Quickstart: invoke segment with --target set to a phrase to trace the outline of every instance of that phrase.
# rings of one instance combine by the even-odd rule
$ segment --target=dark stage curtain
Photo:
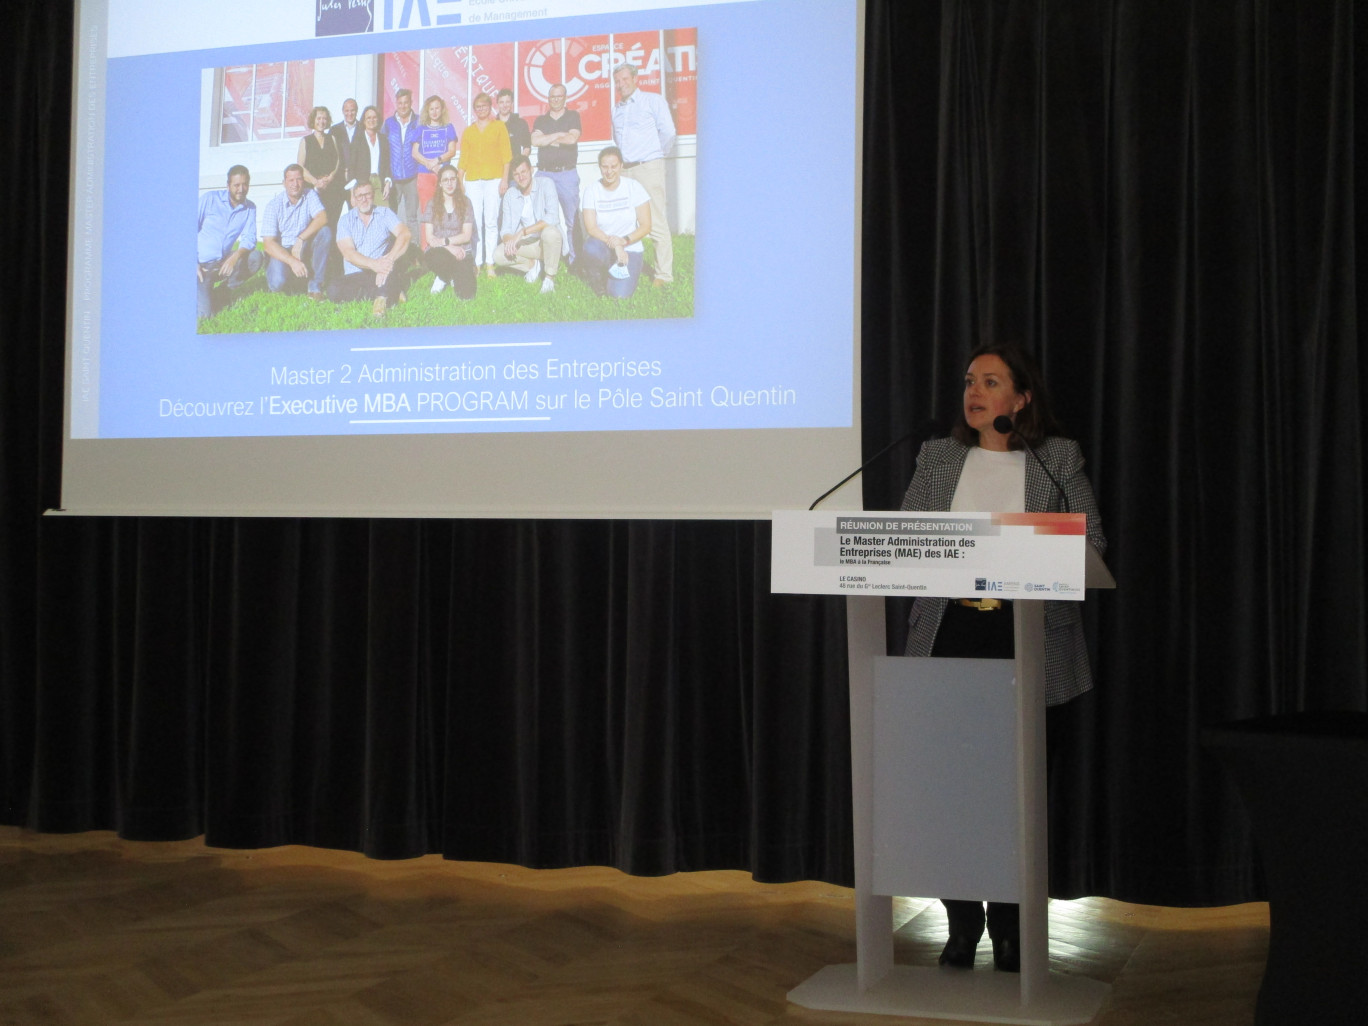
[[[979,339],[1018,339],[1040,355],[1057,409],[1082,445],[1100,502],[1119,588],[1089,602],[1098,686],[1075,712],[1064,755],[1067,771],[1052,782],[1051,892],[1170,904],[1234,902],[1261,891],[1242,814],[1222,773],[1199,754],[1195,735],[1202,724],[1294,708],[1365,708],[1365,654],[1363,384],[1358,347],[1356,241],[1362,238],[1364,181],[1353,160],[1362,133],[1354,113],[1368,67],[1353,0],[1307,4],[1289,0],[1140,0],[1108,3],[1037,0],[873,4],[868,33],[864,282],[866,446],[930,415],[952,416],[966,354]],[[866,477],[866,503],[893,506],[911,470],[911,453]]]
[[[925,418],[954,414],[965,353],[982,337],[1016,337],[1040,353],[1059,408],[1089,460],[1121,588],[1088,604],[1099,688],[1076,706],[1052,800],[1052,891],[1167,904],[1221,903],[1260,897],[1261,884],[1235,793],[1196,745],[1200,726],[1242,716],[1307,708],[1365,708],[1364,472],[1356,246],[1367,208],[1355,163],[1364,48],[1353,1],[877,2],[868,8],[863,365],[866,451]],[[740,867],[763,879],[852,879],[843,604],[768,595],[768,525],[751,523],[80,519],[41,518],[59,499],[71,21],[70,4],[23,2],[11,6],[2,67],[16,137],[3,158],[12,212],[31,219],[0,256],[10,293],[0,325],[0,821],[53,831],[110,828],[140,840],[194,836],[229,847],[305,843],[397,857],[428,853],[539,866],[604,863],[635,873]],[[915,455],[904,450],[866,475],[867,506],[896,508]],[[105,202],[161,203],[176,190],[153,181],[106,183]],[[901,645],[903,607],[889,609],[890,644]]]

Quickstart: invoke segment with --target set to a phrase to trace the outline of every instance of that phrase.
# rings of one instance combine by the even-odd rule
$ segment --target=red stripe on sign
[[[1086,535],[1086,515],[1081,513],[1004,513],[996,515],[998,522],[1006,526],[1031,526],[1035,535]]]

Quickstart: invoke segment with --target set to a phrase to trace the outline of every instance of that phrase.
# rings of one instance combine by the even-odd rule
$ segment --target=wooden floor
[[[375,862],[354,854],[295,847],[245,851],[209,849],[200,842],[133,844],[108,834],[36,835],[0,826],[0,1023],[4,1026],[135,1024],[293,1026],[673,1026],[677,1024],[908,1024],[930,1020],[816,1013],[786,1003],[786,992],[825,964],[854,961],[852,892],[819,882],[764,886],[735,871],[640,879],[602,868],[533,871],[511,866],[446,862],[435,856],[400,862]],[[1050,905],[1051,967],[1113,983],[1112,998],[1096,1021],[1103,1026],[1233,1026],[1251,1023],[1268,936],[1266,904],[1181,911],[1087,898]],[[944,917],[938,902],[899,900],[898,960],[932,966],[943,939]],[[993,972],[985,941],[978,972]]]

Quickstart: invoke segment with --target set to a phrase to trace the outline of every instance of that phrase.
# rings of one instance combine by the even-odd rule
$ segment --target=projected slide
[[[211,302],[197,317],[198,332],[223,334],[370,327],[439,326],[693,316],[695,226],[698,222],[695,175],[669,176],[668,165],[679,137],[697,149],[698,33],[690,28],[446,47],[330,58],[307,57],[205,70],[199,181],[229,180],[222,161],[236,148],[260,138],[296,141],[296,192],[262,182],[252,190],[259,237],[291,211],[300,222],[287,250],[307,234],[296,252],[248,280],[240,272],[209,283]],[[365,300],[319,301],[347,284],[336,239],[338,221],[354,205],[346,185],[373,178],[372,202],[405,214],[406,189],[415,199],[407,268],[400,267],[390,288],[406,302],[378,313]],[[660,193],[679,213],[674,227],[662,202],[660,240],[669,235],[669,257],[657,242],[649,208],[639,226],[635,210],[640,162],[611,153],[605,162],[614,187],[606,190],[600,158],[616,141],[612,112],[625,87],[640,96],[626,98],[618,129],[637,133],[628,141],[660,154]],[[590,189],[596,229],[601,202],[630,213],[620,232],[634,237],[608,260],[584,261],[583,191]],[[488,127],[490,135],[517,137],[500,162],[527,156],[523,186],[517,168],[490,167],[487,188],[466,168]],[[428,228],[443,172],[454,182],[439,208],[459,238],[468,215],[467,242],[451,244]],[[379,91],[326,104],[317,83],[373,81]],[[526,211],[530,223],[547,225],[509,246],[504,222]],[[540,289],[534,292],[515,284],[541,260]],[[285,174],[274,167],[239,175],[239,184]],[[509,190],[527,193],[514,215],[502,209]],[[196,200],[211,205],[222,190],[196,190]],[[640,103],[643,124],[631,126],[625,116]],[[490,219],[483,221],[472,206],[487,197]],[[492,271],[482,282],[475,272],[493,253]],[[320,231],[308,233],[308,220],[320,213]],[[413,174],[395,181],[395,164]],[[403,102],[407,127],[395,109]]]
[[[458,438],[639,435],[628,479],[650,452],[676,451],[676,433],[707,435],[713,452],[741,460],[756,432],[835,432],[846,440],[761,452],[820,465],[821,477],[858,454],[856,372],[859,105],[857,0],[242,0],[80,0],[74,133],[68,432],[69,463],[145,474],[161,490],[168,458],[203,475],[180,493],[214,493],[220,475],[208,469],[244,450],[196,447],[196,440],[282,439],[254,453],[242,494],[289,493],[301,458],[285,439],[338,438],[333,464],[353,491],[366,468],[400,473],[405,458],[341,440],[375,436]],[[602,455],[575,469],[571,443],[547,478],[623,477]],[[441,450],[446,460],[493,459],[474,443]],[[139,440],[185,445],[112,451],[97,444]]]

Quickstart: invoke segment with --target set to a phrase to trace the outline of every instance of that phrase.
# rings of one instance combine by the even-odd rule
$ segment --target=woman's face
[[[314,119],[314,129],[319,132],[326,132],[330,123],[330,118],[326,110],[320,110],[316,112]]]
[[[373,132],[377,130],[379,122],[378,112],[373,109],[367,109],[363,117],[363,125],[367,131]]]
[[[429,123],[436,124],[440,121],[442,114],[442,103],[439,99],[434,99],[427,104],[427,116]]]
[[[448,169],[441,174],[439,181],[440,187],[445,194],[449,196],[454,194],[457,188],[458,180],[458,173],[453,169]]]
[[[487,100],[477,100],[474,105],[474,112],[478,120],[484,121],[489,119],[491,111],[491,103]]]
[[[610,188],[615,188],[621,172],[621,160],[614,154],[607,154],[600,158],[599,165],[603,184]]]
[[[981,444],[986,436],[998,437],[992,423],[999,416],[1013,417],[1030,402],[1030,392],[1017,392],[1010,370],[1001,358],[992,354],[986,354],[974,359],[966,372],[964,382],[963,405],[964,417],[969,427],[980,433]]]

